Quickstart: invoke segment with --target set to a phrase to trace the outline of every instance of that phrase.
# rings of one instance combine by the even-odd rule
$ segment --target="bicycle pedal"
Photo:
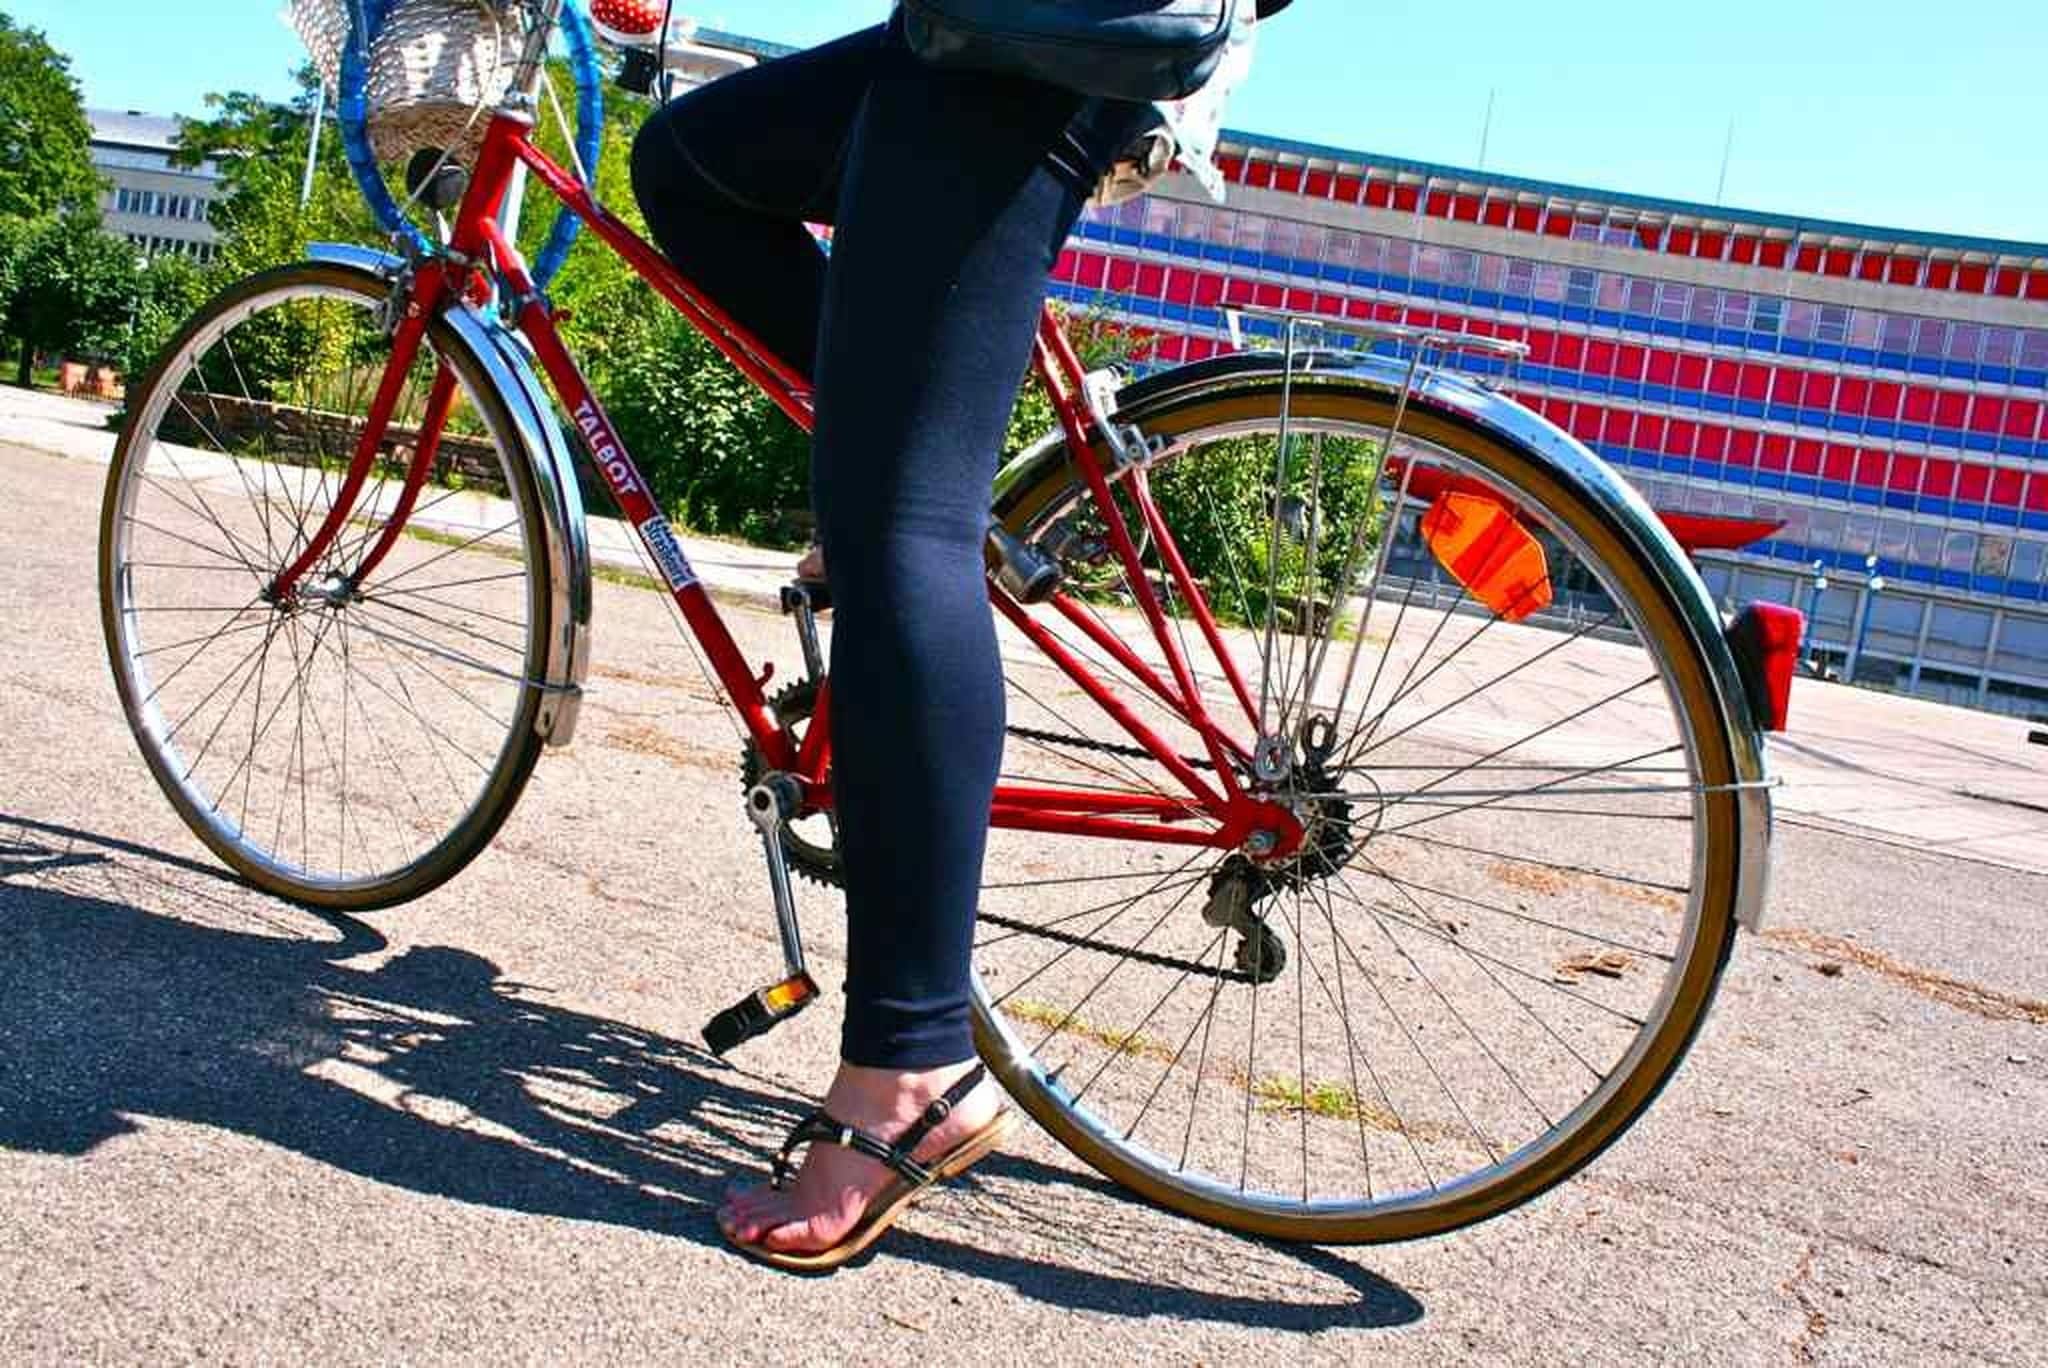
[[[785,614],[794,614],[806,608],[813,614],[829,612],[833,604],[827,581],[798,579],[782,587],[780,594],[781,611]]]
[[[820,991],[808,973],[800,972],[790,978],[756,991],[714,1016],[703,1029],[704,1039],[713,1055],[722,1057],[738,1046],[765,1033],[798,1013],[818,996]]]

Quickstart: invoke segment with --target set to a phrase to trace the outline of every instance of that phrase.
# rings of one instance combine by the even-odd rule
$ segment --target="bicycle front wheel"
[[[182,331],[134,395],[105,489],[100,536],[101,605],[106,641],[124,709],[151,772],[185,822],[226,863],[269,893],[314,906],[359,911],[418,897],[458,872],[491,838],[523,788],[543,742],[535,727],[549,626],[548,564],[538,495],[505,405],[454,332],[437,322],[406,376],[368,481],[332,545],[286,598],[271,592],[279,573],[301,554],[335,502],[392,355],[382,320],[388,289],[377,277],[344,266],[308,264],[267,272],[228,288]],[[404,515],[406,479],[416,450],[437,423],[441,434],[430,472]],[[394,518],[403,526],[372,571],[364,572]]]
[[[1302,372],[1138,405],[1136,421],[1160,453],[1145,478],[1219,625],[1213,647],[1158,545],[1144,559],[1210,711],[1231,732],[1236,780],[1294,814],[1306,836],[1289,858],[1096,834],[994,831],[975,953],[980,1048],[1029,1112],[1082,1159],[1149,1198],[1202,1220],[1269,1236],[1333,1243],[1435,1234],[1506,1210],[1558,1183],[1622,1133],[1672,1075],[1706,1010],[1733,939],[1738,849],[1732,741],[1676,591],[1605,509],[1590,506],[1525,449],[1421,405],[1400,413],[1395,395]],[[1067,464],[1053,458],[1001,504],[1010,528],[1064,557],[1071,603],[1033,614],[1199,773],[1218,779],[1198,736],[1129,662],[1172,678],[1104,536],[1108,519]],[[1006,781],[1151,802],[1189,790],[1047,661],[1011,659]],[[1510,550],[1542,577],[1542,603],[1503,597],[1498,566]],[[1432,512],[1498,535],[1475,560]],[[1126,482],[1113,517],[1136,519]]]

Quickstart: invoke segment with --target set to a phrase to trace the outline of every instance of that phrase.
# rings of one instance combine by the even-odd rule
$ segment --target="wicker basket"
[[[516,20],[486,0],[393,0],[371,45],[366,85],[371,144],[380,161],[397,162],[423,147],[440,148],[466,160],[479,147],[490,111],[504,96],[519,55],[520,39]],[[289,0],[287,17],[304,42],[316,68],[330,91],[338,90],[341,56],[350,31],[349,7],[356,0]]]

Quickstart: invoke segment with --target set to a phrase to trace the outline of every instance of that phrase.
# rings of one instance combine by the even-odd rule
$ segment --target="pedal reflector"
[[[819,995],[819,988],[806,972],[754,992],[718,1014],[703,1029],[704,1038],[712,1053],[721,1057],[739,1045],[763,1034],[799,1012]]]
[[[1548,606],[1553,598],[1545,554],[1534,536],[1497,499],[1477,494],[1450,491],[1437,498],[1420,526],[1424,537],[1438,563],[1481,602],[1510,623],[1521,620]]]

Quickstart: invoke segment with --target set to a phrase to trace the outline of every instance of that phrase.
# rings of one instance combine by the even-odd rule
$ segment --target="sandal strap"
[[[922,1115],[892,1144],[844,1122],[820,1108],[810,1111],[791,1129],[773,1163],[771,1183],[777,1189],[785,1188],[795,1173],[794,1152],[804,1144],[833,1143],[876,1160],[917,1186],[929,1186],[937,1177],[912,1157],[917,1147],[987,1075],[985,1066],[978,1064],[926,1108]]]
[[[909,1150],[894,1146],[821,1110],[817,1110],[802,1119],[790,1132],[773,1164],[772,1185],[778,1189],[786,1187],[795,1174],[794,1152],[803,1145],[817,1143],[834,1143],[876,1160],[917,1186],[927,1186],[936,1181],[935,1175],[912,1158]]]
[[[986,1066],[977,1061],[974,1067],[927,1107],[923,1115],[896,1140],[896,1147],[907,1154],[914,1152],[917,1147],[987,1076]]]

